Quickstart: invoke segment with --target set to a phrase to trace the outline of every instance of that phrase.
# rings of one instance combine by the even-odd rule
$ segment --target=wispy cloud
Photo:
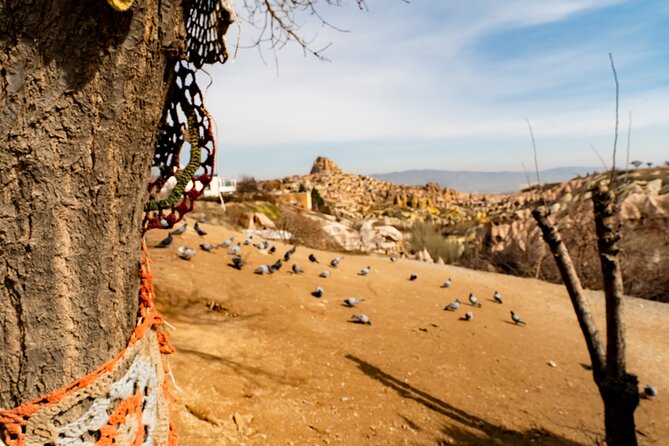
[[[659,25],[669,17],[669,11],[657,2],[639,2],[580,0],[436,2],[432,0],[413,0],[409,5],[399,1],[381,0],[370,2],[370,13],[358,13],[351,8],[330,10],[329,19],[338,25],[347,25],[351,32],[342,34],[326,29],[318,29],[320,41],[335,43],[328,53],[332,64],[305,58],[297,48],[285,48],[279,55],[279,78],[272,65],[264,65],[253,51],[244,51],[233,65],[213,68],[214,83],[206,100],[219,125],[225,174],[233,176],[242,172],[268,177],[302,171],[315,155],[330,151],[333,158],[348,160],[360,171],[378,171],[379,156],[388,148],[382,164],[389,169],[429,167],[447,162],[453,168],[480,165],[486,154],[506,149],[505,157],[497,157],[498,170],[516,168],[526,157],[527,130],[524,118],[531,118],[536,133],[549,146],[560,143],[566,164],[574,164],[593,141],[604,147],[612,134],[614,90],[607,53],[613,51],[622,83],[621,109],[624,115],[629,108],[634,114],[634,137],[645,145],[637,148],[638,157],[660,161],[662,141],[669,137],[669,61],[661,39],[648,38],[649,33],[662,36],[669,34]],[[561,164],[559,157],[545,156],[549,167]],[[316,33],[313,26],[306,33]]]

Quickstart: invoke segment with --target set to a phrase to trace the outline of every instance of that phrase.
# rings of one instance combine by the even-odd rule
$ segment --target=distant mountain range
[[[515,192],[529,186],[524,172],[504,171],[492,172],[453,171],[425,169],[423,170],[410,170],[399,172],[372,174],[367,176],[402,185],[424,185],[429,182],[434,182],[442,186],[462,192],[479,193],[506,193]],[[540,171],[540,176],[542,183],[548,183],[561,182],[598,170],[592,167],[561,167]],[[528,172],[532,184],[536,184],[536,175],[534,171]]]

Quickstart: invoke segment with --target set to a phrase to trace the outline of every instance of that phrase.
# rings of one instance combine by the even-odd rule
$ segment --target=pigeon
[[[215,248],[216,247],[208,243],[203,243],[199,245],[201,249],[207,252],[212,252]]]
[[[644,389],[643,393],[644,397],[648,399],[652,399],[656,397],[657,395],[657,391],[654,386],[650,385],[652,384],[647,384]]]
[[[493,295],[493,297],[494,301],[500,304],[504,303],[503,302],[501,294],[497,291],[495,291]]]
[[[237,255],[233,257],[232,260],[233,267],[239,270],[241,270],[245,263],[241,256]]]
[[[254,273],[259,275],[270,274],[272,271],[270,267],[266,265],[260,265],[255,269]]]
[[[169,228],[170,224],[165,218],[161,217],[159,220],[159,224],[161,227],[166,229]]]
[[[367,315],[363,314],[353,314],[351,317],[354,323],[370,325],[372,324],[370,319]]]
[[[470,293],[469,298],[470,304],[477,307],[481,307],[481,303],[478,300],[473,294],[474,293]]]
[[[177,255],[181,258],[185,260],[191,260],[194,255],[195,257],[196,251],[193,249],[185,246],[181,246],[177,251]]]
[[[290,260],[292,253],[289,251],[287,251],[284,255],[284,257],[283,258],[285,262],[288,262]]]
[[[197,220],[196,218],[196,222],[202,223],[206,223],[208,221],[208,217],[206,215],[201,217],[200,216]]]
[[[516,325],[520,324],[524,324],[526,325],[525,321],[524,321],[513,311],[511,311],[511,317],[513,321]]]
[[[390,257],[390,261],[394,263],[395,261],[396,263],[398,259],[395,257]]]
[[[184,223],[184,224],[180,226],[171,232],[172,235],[180,235],[184,233],[186,231],[187,227],[187,223]]]
[[[168,246],[173,242],[173,238],[171,233],[168,233],[168,236],[155,246],[155,248],[165,248]]]
[[[328,278],[330,276],[330,272],[328,271],[324,271],[320,273],[319,277],[324,278]]]
[[[320,298],[321,298],[324,292],[323,288],[322,287],[318,287],[311,293],[313,297]]]
[[[199,225],[199,222],[196,222],[194,228],[198,235],[202,237],[203,236],[207,235],[207,232],[202,229]]]
[[[336,268],[339,264],[341,262],[342,258],[341,256],[337,256],[337,257],[333,259],[330,261],[330,265],[331,267]]]
[[[363,276],[365,276],[369,274],[371,270],[371,266],[367,266],[358,272],[358,275]]]
[[[269,246],[269,242],[267,241],[262,241],[264,242],[257,243],[254,245],[257,249],[262,250],[264,250],[268,248]]]
[[[464,317],[461,318],[461,320],[470,321],[472,320],[474,316],[473,312],[467,312]]]
[[[304,273],[304,271],[298,264],[294,263],[292,266],[292,271],[296,274]]]
[[[460,308],[461,302],[456,297],[455,301],[454,301],[450,303],[445,307],[444,306],[444,310],[450,311],[454,311]]]
[[[234,236],[231,237],[225,241],[219,244],[218,247],[227,248],[232,245],[233,239],[234,241]]]
[[[273,272],[279,271],[281,269],[282,265],[281,259],[278,259],[275,263],[270,266],[270,270]]]
[[[409,280],[411,281],[415,281],[418,277],[416,273],[412,273],[410,276]]]
[[[291,249],[288,251],[291,255],[295,253],[296,251],[296,245],[293,245]]]
[[[246,246],[251,244],[252,242],[252,236],[247,237],[243,242],[243,246],[244,245]]]
[[[452,282],[451,278],[448,278],[441,286],[441,288],[450,288],[451,284],[452,286]]]
[[[240,243],[238,242],[235,246],[228,251],[227,254],[232,255],[238,255],[241,249]]]
[[[271,246],[271,247],[268,252],[271,254],[275,253],[276,252],[276,248],[275,246]]]
[[[344,301],[345,304],[350,307],[354,307],[366,300],[362,298],[350,297],[348,299],[347,297]]]
[[[315,263],[319,263],[317,259],[313,253],[311,253],[308,258],[310,262]]]

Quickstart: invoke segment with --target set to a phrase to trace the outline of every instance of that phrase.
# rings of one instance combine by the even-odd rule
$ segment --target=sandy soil
[[[209,253],[200,250],[190,262],[177,258],[177,247],[221,242],[233,234],[238,242],[246,237],[233,231],[205,224],[208,235],[200,238],[190,229],[166,249],[151,249],[159,309],[176,329],[169,334],[177,352],[169,358],[179,389],[175,391],[174,416],[183,446],[232,445],[443,445],[447,444],[554,445],[594,444],[603,439],[603,409],[588,366],[589,358],[565,289],[539,281],[404,260],[393,263],[384,257],[347,255],[336,270],[327,265],[336,254],[298,247],[294,260],[306,270],[302,275],[291,274],[292,260],[274,275],[260,276],[252,272],[257,265],[274,263],[288,248],[277,242],[277,254],[266,254],[249,245],[241,249],[248,266],[239,272],[229,266],[230,258],[223,249]],[[653,383],[660,395],[654,400],[642,400],[636,417],[641,445],[669,444],[669,306],[631,298],[626,303],[629,369],[638,374],[641,384]],[[466,302],[470,291],[477,295],[483,306],[479,309],[465,303],[458,312],[443,312],[443,307],[457,297]],[[602,294],[593,291],[590,298],[600,320],[603,308]],[[357,309],[344,307],[342,299],[353,296],[367,299]],[[373,325],[350,323],[352,313],[366,313]],[[513,325],[508,314],[512,308],[527,321],[526,327]],[[151,247],[167,234],[153,230],[147,237]],[[491,295],[498,289],[506,300],[503,305],[492,302]],[[317,285],[325,289],[320,300],[309,295]],[[367,276],[357,276],[358,271],[369,264],[373,271]],[[467,310],[475,313],[472,322],[459,320]],[[439,288],[449,276],[454,280],[451,289]],[[322,263],[313,265],[306,258],[313,252]],[[332,272],[327,280],[317,277],[324,269]],[[419,275],[416,281],[407,280],[413,271]]]

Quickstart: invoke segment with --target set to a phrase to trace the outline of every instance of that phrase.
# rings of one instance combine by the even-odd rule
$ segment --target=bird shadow
[[[517,324],[511,321],[505,320],[504,321],[505,323],[516,326],[525,326],[525,324]]]
[[[411,400],[444,417],[446,422],[440,433],[446,437],[439,439],[438,444],[477,445],[485,444],[490,445],[532,446],[536,445],[557,446],[583,446],[583,444],[566,438],[542,428],[535,428],[523,431],[518,431],[499,426],[456,407],[385,372],[379,368],[354,355],[348,354],[344,357],[351,361],[366,375],[398,393],[402,398]]]

